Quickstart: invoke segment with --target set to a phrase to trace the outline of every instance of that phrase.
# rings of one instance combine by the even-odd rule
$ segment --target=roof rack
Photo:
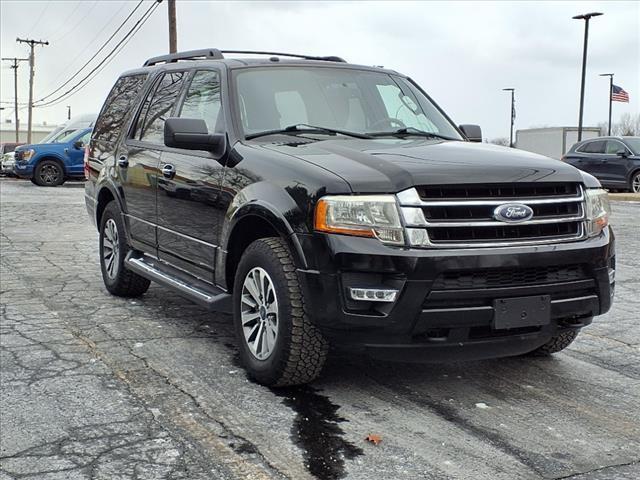
[[[268,55],[298,58],[309,60],[340,62],[344,63],[346,62],[343,58],[336,56],[314,56],[277,52],[237,50],[221,50],[213,48],[205,49],[180,52],[172,54],[165,55],[149,58],[142,66],[152,66],[161,63],[170,63],[185,60],[212,59],[217,60],[225,58],[223,54],[247,54]]]

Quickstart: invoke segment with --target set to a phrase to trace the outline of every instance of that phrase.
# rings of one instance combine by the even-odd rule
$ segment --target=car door
[[[615,185],[615,184],[626,185],[630,166],[630,162],[627,156],[622,156],[618,155],[619,150],[626,151],[628,156],[630,154],[629,150],[620,140],[610,139],[606,142],[605,153],[601,161],[600,170],[600,178],[603,183]]]
[[[161,158],[161,173],[158,180],[157,204],[158,208],[158,257],[208,281],[212,282],[219,235],[224,219],[224,206],[220,201],[220,190],[225,168],[209,152],[168,148]],[[184,94],[180,107],[175,116],[183,118],[204,119],[210,133],[225,133],[225,127],[221,107],[220,72],[214,69],[201,69],[193,72]]]
[[[580,155],[576,160],[575,166],[597,177],[601,163],[605,150],[606,140],[595,140],[586,143],[575,152]]]
[[[165,148],[163,134],[164,120],[170,116],[175,108],[185,74],[184,70],[179,72],[160,73],[149,90],[123,147],[116,155],[126,206],[126,216],[132,241],[139,242],[137,248],[156,253],[157,245],[157,208],[156,204],[157,182],[161,155]]]
[[[89,129],[80,135],[74,138],[65,149],[65,153],[67,157],[66,168],[67,175],[75,177],[83,175],[84,163],[84,146],[88,144],[91,136],[91,130]]]

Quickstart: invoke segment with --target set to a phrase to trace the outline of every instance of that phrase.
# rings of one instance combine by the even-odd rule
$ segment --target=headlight
[[[586,198],[587,232],[589,236],[595,236],[601,233],[602,230],[608,226],[609,222],[609,216],[611,211],[607,192],[602,189],[585,189]]]
[[[23,154],[22,159],[25,161],[29,161],[35,154],[35,150],[31,149],[28,149],[23,152]]]
[[[374,237],[387,244],[404,245],[404,238],[395,197],[391,195],[363,195],[361,196],[329,196],[321,198],[316,205],[314,226],[316,231],[365,237]]]

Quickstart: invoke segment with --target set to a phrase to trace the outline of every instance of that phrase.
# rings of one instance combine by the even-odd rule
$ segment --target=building
[[[0,143],[11,142],[16,142],[15,131],[15,124],[9,119],[7,119],[0,124]],[[57,126],[44,123],[42,124],[38,124],[32,125],[32,139],[31,143],[37,143],[48,135]],[[27,139],[27,123],[21,121],[18,133],[19,135],[19,142],[26,143]]]

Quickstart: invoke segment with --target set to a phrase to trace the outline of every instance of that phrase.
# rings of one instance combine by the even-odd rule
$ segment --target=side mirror
[[[624,149],[621,149],[616,152],[616,155],[620,157],[625,158],[628,156],[628,152]]]
[[[84,148],[84,143],[81,141],[75,141],[73,145],[75,149],[76,149],[80,150]]]
[[[226,135],[222,134],[210,134],[205,121],[201,119],[179,118],[169,118],[165,121],[164,128],[164,142],[166,146],[182,149],[208,151],[218,158],[222,157],[226,150]]]
[[[464,124],[459,126],[460,129],[469,141],[474,142],[482,142],[482,134],[480,126],[476,125],[468,124]]]

